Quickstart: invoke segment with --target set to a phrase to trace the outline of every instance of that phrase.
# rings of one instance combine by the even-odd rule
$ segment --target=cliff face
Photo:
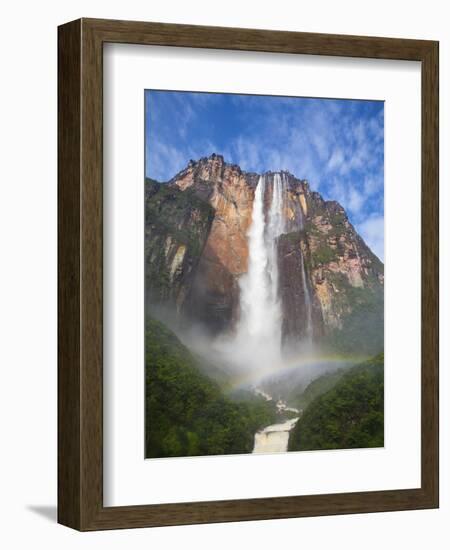
[[[248,230],[251,223],[254,192],[259,178],[257,174],[243,172],[238,166],[227,164],[219,154],[190,164],[165,185],[146,180],[146,294],[148,302],[172,306],[180,316],[201,323],[213,334],[231,330],[239,317],[239,278],[248,268]],[[302,340],[310,332],[313,340],[326,342],[332,347],[345,349],[364,338],[378,351],[383,339],[383,264],[369,249],[349,221],[343,208],[335,201],[324,201],[318,193],[311,191],[307,182],[283,172],[284,190],[283,213],[286,231],[278,239],[279,292],[283,313],[283,338],[285,342]],[[265,200],[266,216],[271,200],[273,174],[268,173]]]
[[[146,180],[145,187],[145,279],[146,301],[148,307],[153,304],[168,306],[174,309],[178,314],[182,311],[187,294],[192,285],[214,218],[214,208],[190,191],[183,192],[176,187],[160,184],[152,180]]]
[[[315,295],[320,304],[326,334],[335,339],[340,332],[344,333],[350,344],[363,340],[372,341],[368,349],[374,353],[382,349],[383,335],[384,289],[384,265],[372,252],[349,221],[343,208],[336,201],[324,201],[318,193],[310,193],[310,213],[305,228],[309,249],[310,276]]]
[[[238,277],[247,271],[248,252],[247,233],[251,221],[254,190],[258,176],[243,173],[239,167],[226,164],[221,156],[214,155],[208,159],[203,159],[197,163],[191,162],[188,167],[174,178],[168,185],[184,192],[191,191],[202,200],[208,203],[215,213],[206,242],[185,302],[185,312],[201,322],[213,333],[224,331],[235,322],[239,311],[239,292]]]

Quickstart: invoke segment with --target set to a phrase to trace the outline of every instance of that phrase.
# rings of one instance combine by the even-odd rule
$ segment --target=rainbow
[[[238,388],[252,386],[266,378],[273,376],[281,377],[293,372],[300,370],[309,370],[313,371],[314,368],[329,364],[333,369],[342,367],[347,365],[350,366],[362,363],[370,358],[366,355],[358,355],[346,356],[335,354],[325,354],[321,355],[310,353],[312,354],[304,354],[287,358],[279,363],[267,368],[256,371],[249,371],[237,373],[227,387],[230,391]]]

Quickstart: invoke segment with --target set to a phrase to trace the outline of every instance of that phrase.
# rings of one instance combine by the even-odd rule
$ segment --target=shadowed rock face
[[[146,180],[146,295],[148,304],[160,304],[172,307],[180,317],[201,323],[213,334],[232,330],[239,316],[239,278],[248,268],[248,230],[251,223],[254,192],[259,178],[258,174],[243,172],[238,166],[225,163],[221,155],[213,155],[190,164],[165,185]],[[305,291],[310,297],[313,340],[326,340],[335,345],[340,333],[357,330],[361,315],[366,318],[366,328],[370,331],[376,324],[376,340],[382,340],[384,265],[370,250],[350,223],[344,210],[337,202],[323,200],[319,193],[311,191],[307,182],[284,172],[287,183],[284,202],[285,232],[278,240],[279,289],[283,312],[283,341],[295,342],[305,337]],[[267,173],[266,180],[265,208],[267,213],[271,201],[273,174]]]
[[[313,290],[312,285],[307,269],[309,253],[307,241],[304,232],[281,235],[278,245],[278,253],[279,263],[282,267],[279,276],[279,289],[283,312],[282,331],[284,343],[293,344],[299,340],[307,339],[308,310],[305,306],[308,299],[305,293],[309,292],[310,298],[312,329],[312,340],[318,340],[323,336],[324,328],[321,304],[317,295]]]
[[[208,203],[200,199],[191,191],[183,192],[176,187],[160,184],[151,180],[146,180],[145,187],[145,290],[147,308],[152,304],[168,306],[178,313],[182,311],[187,292],[192,285],[214,217],[214,210]]]

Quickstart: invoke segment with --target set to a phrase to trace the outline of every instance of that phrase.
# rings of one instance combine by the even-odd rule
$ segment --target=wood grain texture
[[[422,361],[422,408],[421,412],[422,432],[422,451],[421,455],[422,477],[422,487],[437,506],[439,499],[439,292],[439,137],[439,52],[438,43],[433,43],[428,50],[422,62],[422,218],[421,222],[422,236]]]
[[[59,313],[58,336],[58,522],[80,530],[89,530],[249,520],[432,508],[438,506],[438,146],[438,44],[431,41],[333,35],[89,19],[82,19],[59,27],[58,108],[58,190]],[[286,53],[420,61],[422,65],[422,485],[418,489],[158,505],[118,507],[103,507],[103,482],[102,299],[103,256],[102,175],[102,49],[105,42]]]
[[[58,38],[58,522],[80,529],[80,512],[82,505],[79,479],[81,452],[79,436],[82,410],[80,400],[80,252],[81,247],[80,228],[80,216],[81,150],[80,145],[81,123],[80,119],[81,107],[80,87],[81,83],[81,21],[59,27]]]

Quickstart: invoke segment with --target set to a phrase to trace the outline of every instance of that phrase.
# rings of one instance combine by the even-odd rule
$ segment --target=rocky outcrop
[[[207,201],[214,211],[214,216],[207,241],[187,295],[184,309],[189,316],[193,316],[213,333],[221,332],[233,325],[239,312],[239,289],[238,278],[247,271],[248,253],[247,233],[251,220],[254,191],[257,180],[256,175],[243,173],[238,166],[226,164],[221,155],[213,155],[207,159],[202,159],[198,162],[191,161],[186,169],[174,178],[168,185],[185,192],[190,189],[203,200]]]
[[[335,348],[351,349],[358,342],[365,342],[367,352],[374,353],[379,352],[383,345],[384,303],[384,265],[372,252],[355,230],[341,205],[334,201],[324,201],[318,193],[310,193],[310,212],[305,228],[309,251],[309,265],[311,281],[315,295],[320,303],[323,319],[325,335]]]
[[[191,192],[183,192],[175,187],[160,184],[147,178],[145,185],[145,286],[147,307],[158,305],[172,308],[179,314],[182,310],[186,295],[193,282],[214,218],[214,210],[210,205]]]
[[[214,334],[233,329],[239,315],[239,277],[247,271],[248,257],[247,233],[251,222],[254,193],[259,178],[257,174],[244,172],[237,166],[226,163],[220,154],[188,163],[187,167],[164,185],[146,180],[146,285],[148,302],[167,304],[174,307],[178,315],[200,323]],[[283,312],[283,341],[294,341],[305,337],[307,297],[309,302],[313,339],[329,343],[331,347],[347,349],[364,330],[367,341],[373,341],[376,352],[383,337],[383,300],[384,266],[366,245],[350,222],[344,210],[337,202],[324,200],[319,193],[311,191],[307,182],[285,172],[282,177],[285,183],[284,200],[285,233],[278,240],[279,288]],[[267,173],[265,202],[267,211],[271,201],[273,174]]]

